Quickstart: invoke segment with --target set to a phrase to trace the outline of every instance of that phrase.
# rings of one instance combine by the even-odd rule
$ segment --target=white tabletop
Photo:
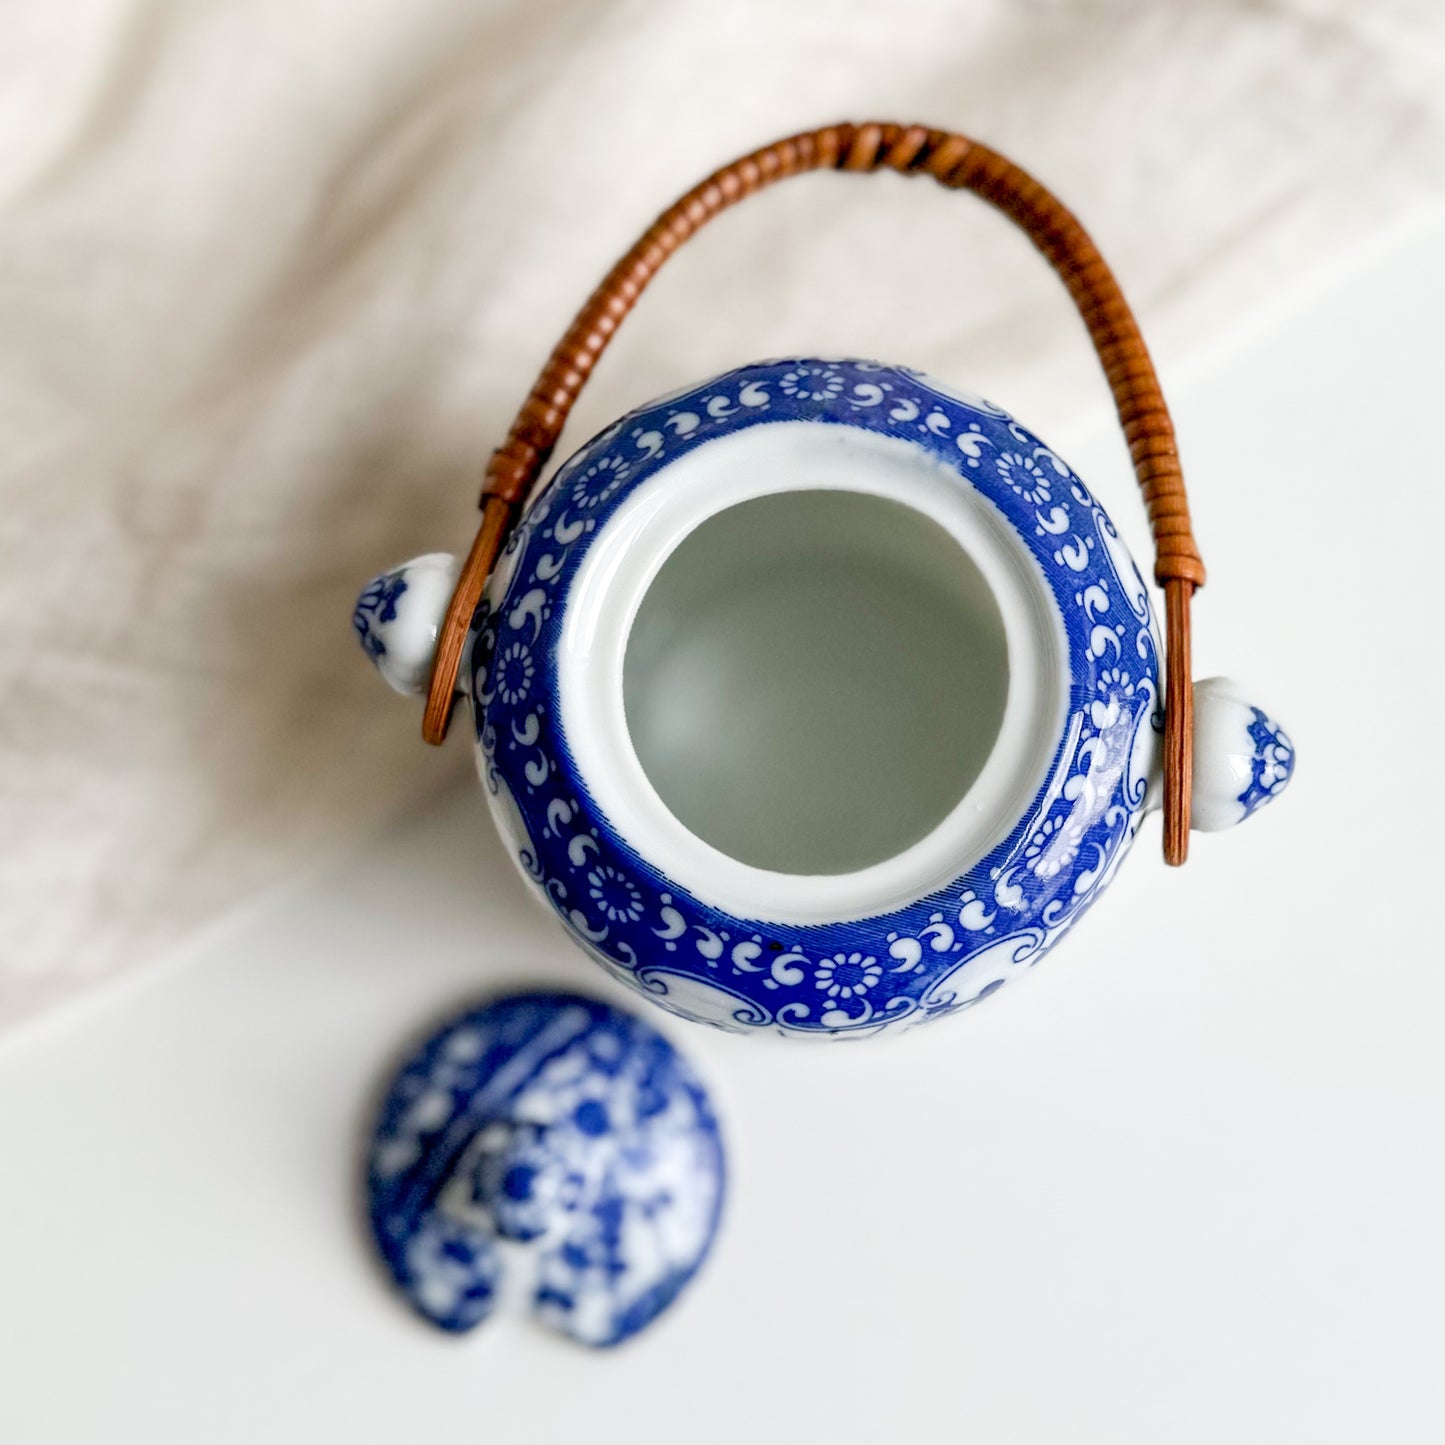
[[[692,1291],[646,1335],[614,1354],[589,1354],[511,1318],[454,1341],[419,1324],[385,1285],[360,1224],[359,1149],[377,1093],[406,1042],[460,1002],[515,985],[559,984],[631,1001],[567,943],[507,865],[475,788],[460,782],[334,872],[217,929],[143,978],[12,1039],[0,1051],[0,1440],[6,1444],[449,1440],[511,1442],[1003,1442],[1438,1441],[1445,1436],[1445,1077],[1442,912],[1442,552],[1445,482],[1436,440],[1445,372],[1445,222],[1412,230],[1286,305],[1172,384],[1211,583],[1196,607],[1197,673],[1238,675],[1293,733],[1301,762],[1289,795],[1235,833],[1197,838],[1188,868],[1165,870],[1153,819],[1109,894],[1032,979],[979,1009],[903,1037],[842,1046],[736,1039],[653,1014],[713,1084],[732,1149],[731,1195],[719,1246]],[[1120,443],[1104,427],[1064,448],[1146,556]]]

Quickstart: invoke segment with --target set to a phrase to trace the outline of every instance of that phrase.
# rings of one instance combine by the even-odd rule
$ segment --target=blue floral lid
[[[718,1227],[724,1191],[724,1149],[708,1093],[669,1041],[641,1021],[591,998],[538,992],[503,998],[448,1021],[405,1063],[384,1099],[371,1146],[367,1181],[371,1227],[382,1258],[416,1311],[450,1333],[470,1330],[491,1316],[500,1298],[526,1295],[542,1323],[582,1344],[613,1346],[645,1328],[672,1303],[702,1265]]]

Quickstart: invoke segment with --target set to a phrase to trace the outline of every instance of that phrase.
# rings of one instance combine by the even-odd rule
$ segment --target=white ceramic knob
[[[1291,777],[1295,759],[1293,744],[1282,728],[1260,708],[1249,701],[1241,686],[1227,678],[1211,678],[1194,684],[1195,732],[1191,826],[1198,831],[1219,831],[1237,824],[1282,792]]]
[[[360,593],[353,615],[353,625],[362,646],[388,684],[403,695],[421,695],[428,687],[440,628],[458,579],[459,563],[453,555],[443,553],[426,554],[372,579]]]

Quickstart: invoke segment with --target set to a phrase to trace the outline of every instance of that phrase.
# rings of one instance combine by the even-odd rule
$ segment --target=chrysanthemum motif
[[[1135,694],[1135,685],[1127,672],[1119,668],[1106,668],[1100,672],[1097,683],[1097,689],[1101,695],[1107,697],[1130,698]]]
[[[822,961],[815,972],[815,986],[826,993],[829,998],[848,999],[861,996],[877,984],[881,976],[881,969],[875,957],[856,952],[846,953],[840,952]]]
[[[1032,505],[1038,506],[1051,500],[1051,492],[1045,473],[1035,460],[1015,451],[1001,453],[996,463],[999,474],[1012,490]]]
[[[1061,867],[1060,846],[1057,836],[1065,821],[1065,817],[1057,816],[1044,822],[1031,837],[1025,852],[1025,866],[1041,878],[1053,877]]]
[[[1289,778],[1293,764],[1293,750],[1286,735],[1281,731],[1276,736],[1275,740],[1265,746],[1261,755],[1259,785],[1271,793],[1278,791]]]
[[[605,917],[614,922],[634,922],[642,915],[642,898],[639,890],[622,872],[608,865],[600,865],[588,872],[587,881],[589,894]]]
[[[631,471],[629,463],[619,457],[608,455],[600,458],[587,467],[573,487],[573,497],[576,504],[586,509],[591,509],[610,499],[627,479]]]
[[[1255,750],[1249,784],[1240,797],[1247,815],[1282,790],[1289,780],[1294,766],[1295,756],[1293,745],[1288,735],[1258,708],[1252,708],[1253,720],[1247,729]]]
[[[528,648],[522,642],[513,642],[501,652],[496,659],[493,671],[496,695],[507,705],[514,705],[524,699],[530,689],[534,676],[535,666]]]
[[[787,395],[798,399],[819,402],[832,400],[841,394],[844,384],[842,376],[834,370],[805,366],[799,366],[784,375],[780,383],[782,391]]]

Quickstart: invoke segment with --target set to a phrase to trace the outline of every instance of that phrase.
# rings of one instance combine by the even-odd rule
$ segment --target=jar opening
[[[851,425],[779,420],[748,425],[677,453],[634,488],[598,528],[565,590],[556,654],[555,695],[560,767],[599,825],[676,890],[716,910],[772,928],[876,917],[952,884],[1008,836],[1045,784],[1068,725],[1069,646],[1057,600],[1023,536],[985,492],[923,444]],[[548,524],[572,534],[588,522],[565,508]]]
[[[1009,692],[1009,658],[1004,622],[990,583],[953,534],[914,507],[866,491],[813,489],[758,495],[705,518],[669,555],[642,597],[626,643],[623,694],[627,730],[643,770],[669,812],[697,837],[742,864],[779,873],[816,876],[851,873],[897,856],[932,831],[956,808],[983,769],[999,736]]]

